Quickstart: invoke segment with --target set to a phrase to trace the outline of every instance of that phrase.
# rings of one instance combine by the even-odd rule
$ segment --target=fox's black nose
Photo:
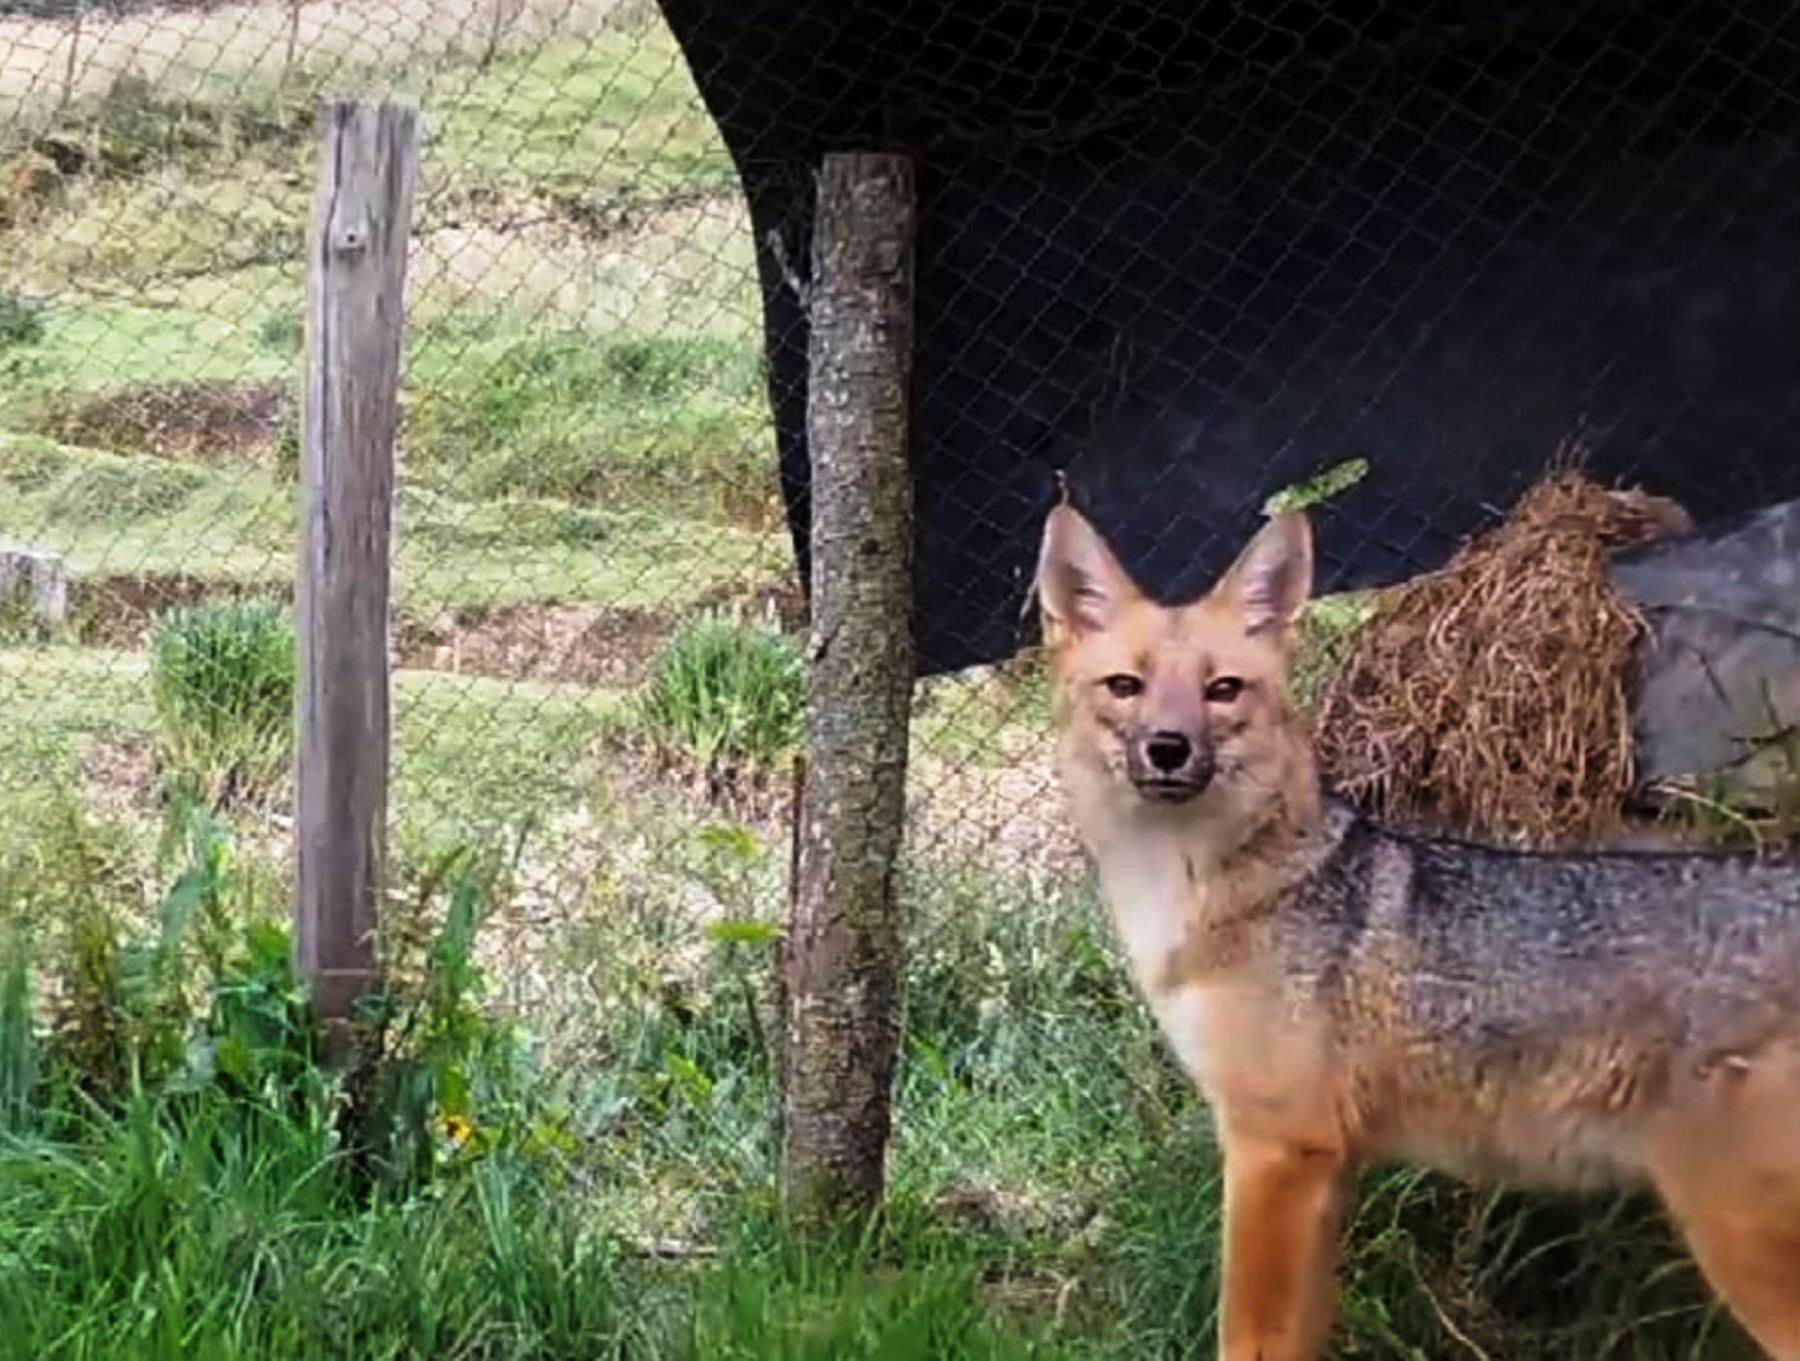
[[[1145,743],[1145,757],[1154,770],[1167,774],[1179,771],[1188,763],[1192,755],[1192,744],[1186,736],[1177,732],[1163,731],[1152,734]]]

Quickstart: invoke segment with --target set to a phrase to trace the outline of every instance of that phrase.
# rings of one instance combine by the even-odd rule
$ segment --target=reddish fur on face
[[[1183,733],[1213,755],[1213,785],[1185,810],[1188,817],[1211,828],[1207,841],[1240,846],[1264,828],[1271,816],[1305,820],[1317,814],[1317,779],[1307,736],[1288,695],[1288,670],[1293,624],[1311,586],[1311,537],[1303,517],[1285,516],[1271,522],[1208,596],[1183,607],[1164,607],[1144,596],[1091,526],[1069,507],[1058,507],[1047,529],[1038,582],[1053,667],[1055,708],[1067,769],[1076,771],[1082,796],[1132,806],[1141,799],[1127,778],[1128,748],[1135,736],[1160,731]],[[1122,698],[1108,690],[1107,678],[1122,675],[1139,678],[1142,692]],[[1223,679],[1237,691],[1226,703],[1208,699],[1208,686]]]

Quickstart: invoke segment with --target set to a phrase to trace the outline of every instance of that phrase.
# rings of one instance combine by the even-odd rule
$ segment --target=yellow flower
[[[440,1123],[443,1133],[455,1144],[460,1147],[468,1143],[475,1133],[475,1128],[471,1120],[461,1115],[451,1114],[443,1117]]]

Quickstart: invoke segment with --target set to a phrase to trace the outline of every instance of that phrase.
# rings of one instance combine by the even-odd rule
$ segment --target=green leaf
[[[713,1078],[691,1060],[681,1054],[671,1051],[665,1055],[665,1066],[671,1077],[692,1103],[697,1105],[706,1103],[710,1097],[715,1084]]]
[[[1328,467],[1310,478],[1278,491],[1268,498],[1263,507],[1265,517],[1301,510],[1339,495],[1362,480],[1369,470],[1368,460],[1357,456]]]
[[[700,843],[709,850],[720,852],[748,864],[760,863],[766,852],[765,844],[752,830],[739,824],[724,822],[713,822],[701,828],[697,834]]]
[[[716,941],[752,945],[763,945],[778,941],[785,936],[784,929],[772,923],[743,919],[728,919],[709,924],[706,929],[709,937]]]

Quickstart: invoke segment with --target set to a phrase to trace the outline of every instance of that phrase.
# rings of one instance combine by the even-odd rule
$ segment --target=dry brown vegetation
[[[1636,491],[1608,489],[1565,467],[1531,487],[1504,523],[1468,542],[1445,567],[1378,594],[1372,615],[1349,646],[1343,667],[1324,686],[1318,721],[1320,756],[1328,775],[1345,794],[1380,813],[1449,830],[1542,846],[1587,842],[1616,830],[1634,781],[1628,674],[1643,620],[1612,585],[1606,564],[1610,551],[1686,526],[1686,515],[1675,503]]]

